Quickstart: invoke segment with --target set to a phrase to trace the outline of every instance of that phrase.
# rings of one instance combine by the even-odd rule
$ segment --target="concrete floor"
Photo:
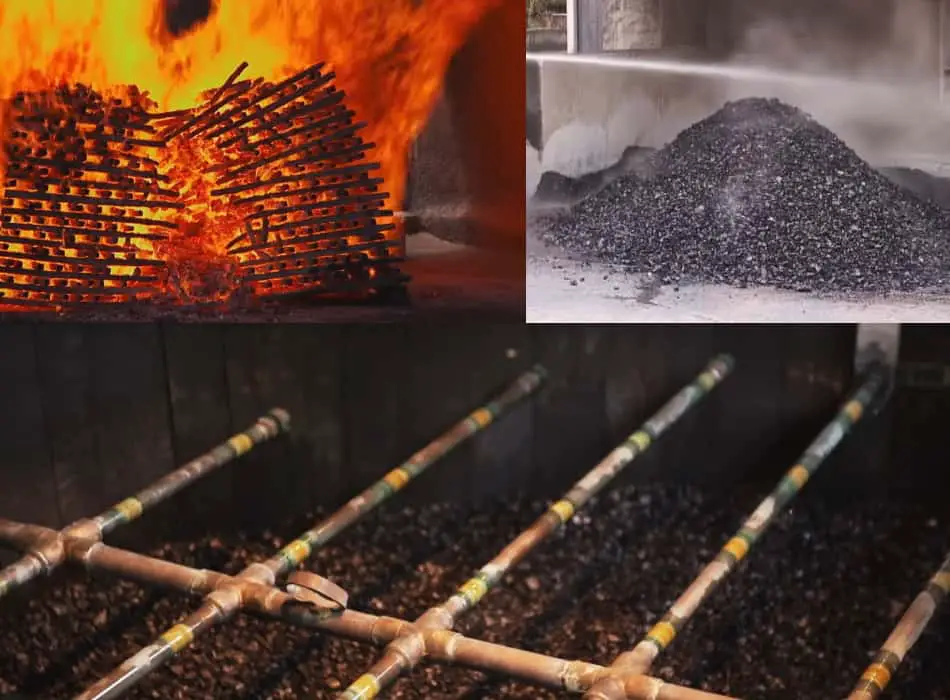
[[[826,322],[867,323],[950,323],[950,296],[894,295],[886,297],[839,297],[819,296],[766,288],[741,289],[723,286],[652,287],[644,276],[627,273],[620,267],[574,261],[556,252],[535,250],[528,254],[526,300],[526,320],[530,323],[654,323],[764,322],[785,323]]]
[[[523,322],[525,303],[525,264],[522,252],[489,249],[445,241],[422,231],[407,238],[406,261],[399,265],[399,269],[411,277],[408,302],[404,304],[361,304],[292,299],[265,309],[238,308],[193,310],[175,307],[157,307],[153,306],[77,309],[57,316],[49,312],[27,313],[0,313],[0,320],[111,321],[147,321],[158,320],[214,322],[250,322],[369,323],[466,318],[513,322]]]
[[[525,306],[525,266],[521,251],[505,251],[482,248],[445,241],[427,233],[420,233],[407,237],[407,261],[399,268],[411,276],[410,291],[416,313],[430,314],[476,313],[500,320],[522,320]]]

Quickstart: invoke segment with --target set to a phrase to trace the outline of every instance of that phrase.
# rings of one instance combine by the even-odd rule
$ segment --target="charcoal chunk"
[[[943,196],[922,194],[907,185],[906,173],[899,184],[864,162],[843,140],[800,110],[774,99],[750,98],[733,102],[682,132],[673,141],[650,156],[647,166],[622,176],[574,206],[569,213],[542,218],[537,224],[542,240],[591,260],[624,265],[634,272],[650,273],[663,283],[714,283],[742,287],[750,285],[819,292],[870,292],[878,294],[924,290],[945,292],[950,281],[950,213],[939,207]]]

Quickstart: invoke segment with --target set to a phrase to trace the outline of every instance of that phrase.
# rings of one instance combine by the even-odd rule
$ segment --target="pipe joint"
[[[659,679],[650,677],[643,675],[628,675],[625,681],[617,679],[621,689],[621,694],[616,696],[617,700],[622,700],[625,698],[641,698],[644,700],[658,700],[666,683]]]
[[[99,524],[95,519],[86,518],[77,521],[66,527],[62,532],[65,537],[71,539],[90,541],[98,541],[102,539],[102,532]]]
[[[578,660],[574,660],[565,662],[559,674],[559,677],[562,688],[571,693],[582,693],[591,687],[594,681],[594,673],[603,669],[589,663]]]
[[[268,412],[268,416],[274,419],[277,423],[278,433],[283,432],[289,432],[291,427],[291,417],[288,411],[282,408],[277,407],[272,409]]]
[[[414,628],[410,623],[396,618],[384,616],[380,616],[374,620],[370,628],[369,641],[376,645],[381,645],[406,634],[410,633]]]
[[[271,586],[275,585],[276,581],[276,576],[273,569],[260,562],[254,562],[246,567],[242,573],[242,577],[251,580]]]
[[[387,647],[387,651],[399,656],[408,669],[417,665],[426,654],[426,639],[424,635],[421,631],[416,630],[406,635],[393,640]]]
[[[79,562],[87,568],[89,568],[89,559],[93,551],[97,547],[102,546],[102,542],[95,539],[82,538],[70,536],[63,536],[66,557],[75,562]]]
[[[242,583],[242,593],[245,606],[270,614],[278,614],[282,607],[289,600],[289,595],[282,591],[269,585],[255,582],[248,581]]]
[[[596,683],[584,696],[584,700],[624,700],[628,697],[626,688],[624,682],[615,676],[608,675]]]
[[[229,617],[241,608],[244,602],[244,596],[240,585],[234,582],[229,582],[213,591],[206,596],[206,600],[218,608],[225,617]]]
[[[622,653],[617,657],[612,665],[616,668],[620,669],[629,674],[647,674],[658,655],[658,651],[652,643],[640,641],[632,650]]]
[[[44,574],[49,574],[56,568],[66,560],[66,541],[64,536],[57,532],[39,537],[35,547],[27,554],[38,561],[42,568]]]
[[[429,609],[418,618],[415,624],[418,628],[426,630],[446,630],[450,629],[454,626],[455,620],[451,612],[441,605],[437,607]]]
[[[440,658],[451,662],[455,661],[457,648],[460,640],[463,638],[461,634],[448,629],[436,629],[424,631],[424,638],[426,653],[431,654],[436,653]]]

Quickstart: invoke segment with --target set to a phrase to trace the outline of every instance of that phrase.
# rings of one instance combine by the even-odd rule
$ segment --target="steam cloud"
[[[944,130],[945,119],[938,105],[940,50],[937,2],[920,2],[849,0],[799,0],[795,3],[733,0],[720,25],[729,63],[761,65],[840,80],[830,83],[815,80],[814,85],[773,85],[760,94],[795,104],[820,119],[870,161],[890,161],[899,153],[927,153],[932,148],[935,135]],[[726,101],[752,95],[751,86],[732,84],[722,96]],[[716,27],[715,15],[711,15],[711,27]]]

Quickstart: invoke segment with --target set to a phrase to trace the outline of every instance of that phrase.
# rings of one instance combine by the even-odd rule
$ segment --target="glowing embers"
[[[373,176],[380,164],[366,161],[373,144],[363,142],[341,91],[333,87],[333,75],[315,66],[274,85],[260,80],[237,81],[244,64],[197,109],[167,114],[148,113],[153,106],[133,88],[108,101],[86,88],[63,88],[38,95],[21,95],[12,103],[13,123],[7,142],[7,166],[0,224],[0,302],[8,307],[149,300],[193,304],[224,302],[307,292],[363,296],[407,281],[394,265],[399,259],[402,239],[392,223],[379,223],[393,213],[384,208],[389,195],[379,189],[383,179]]]

